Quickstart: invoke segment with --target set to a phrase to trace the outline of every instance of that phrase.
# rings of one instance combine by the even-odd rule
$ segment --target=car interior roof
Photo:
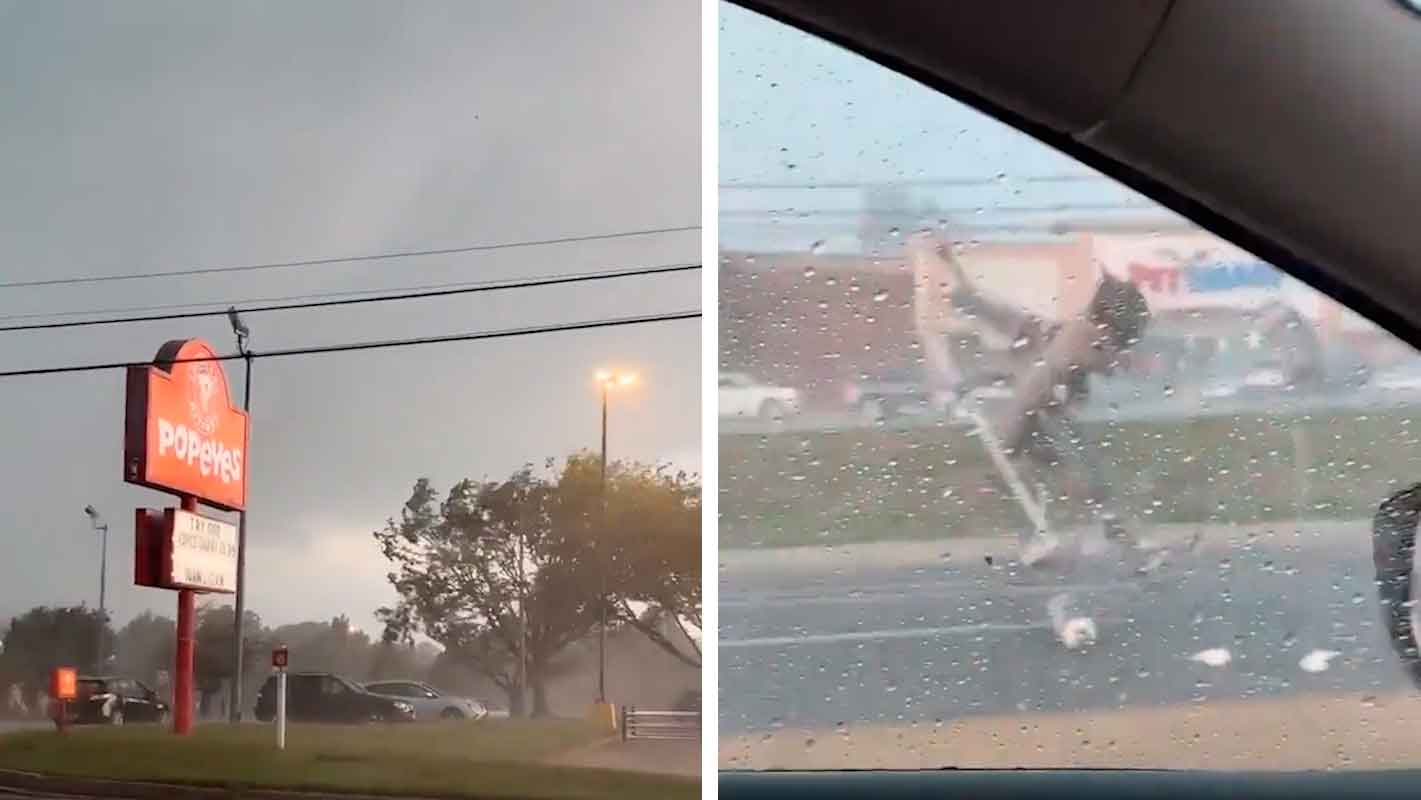
[[[847,47],[1022,130],[1148,196],[1323,291],[1415,346],[1421,347],[1421,282],[1406,264],[1421,247],[1421,225],[1414,224],[1421,191],[1421,163],[1411,153],[1421,136],[1421,102],[1415,102],[1414,77],[1421,74],[1421,17],[1396,0],[1361,2],[1186,0],[996,0],[990,3],[941,3],[930,0],[729,0]]]
[[[1397,0],[1363,2],[1195,0],[1003,0],[951,3],[917,0],[729,0],[739,5],[835,42],[1019,129],[1165,205],[1342,302],[1414,346],[1421,347],[1421,282],[1407,260],[1421,249],[1416,200],[1421,197],[1421,162],[1410,152],[1421,139],[1421,103],[1413,86],[1421,70],[1421,18]],[[726,797],[996,796],[1195,796],[1202,793],[1256,797],[1411,796],[1421,771],[1277,774],[1075,770],[994,772],[945,770],[919,773],[721,773],[720,792]]]

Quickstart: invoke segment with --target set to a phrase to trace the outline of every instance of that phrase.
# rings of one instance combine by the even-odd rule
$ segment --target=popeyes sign
[[[246,457],[249,429],[247,413],[232,406],[226,375],[215,351],[201,339],[167,341],[159,350],[152,365],[129,367],[127,378],[124,461],[124,481],[191,497],[225,510],[241,510],[246,506]]]

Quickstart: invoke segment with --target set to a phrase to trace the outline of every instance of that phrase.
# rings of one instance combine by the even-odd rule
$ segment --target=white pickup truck
[[[800,411],[800,400],[798,392],[793,388],[774,386],[761,383],[744,373],[724,372],[719,374],[718,401],[718,413],[720,418],[757,418],[768,421],[777,421]]]

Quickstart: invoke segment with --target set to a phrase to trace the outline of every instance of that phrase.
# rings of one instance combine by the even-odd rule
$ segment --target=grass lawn
[[[1408,409],[1365,413],[1246,415],[1175,421],[1084,424],[1085,433],[1100,442],[1104,468],[1125,511],[1142,523],[1248,524],[1304,518],[1351,519],[1370,517],[1384,497],[1421,477],[1421,424],[1412,425],[1413,413]],[[876,540],[947,539],[955,535],[1016,535],[1028,524],[976,440],[959,429],[944,426],[907,429],[876,428],[719,437],[721,547],[765,547],[838,544]],[[1083,486],[1064,487],[1051,506],[1061,525],[1084,520]]]
[[[602,737],[596,728],[582,721],[501,721],[353,727],[289,725],[285,752],[277,752],[271,725],[206,725],[197,727],[191,736],[180,738],[159,727],[76,728],[66,737],[52,731],[32,731],[0,737],[0,767],[54,775],[201,784],[399,794],[432,794],[495,798],[635,798],[700,796],[698,781],[664,776],[548,765],[538,761]]]

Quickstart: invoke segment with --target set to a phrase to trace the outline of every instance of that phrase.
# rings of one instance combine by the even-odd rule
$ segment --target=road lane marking
[[[870,604],[919,599],[960,599],[965,596],[961,592],[969,589],[980,595],[991,596],[1028,596],[1041,594],[1114,592],[1119,591],[1142,591],[1139,582],[1126,582],[1091,584],[1059,584],[982,586],[978,583],[962,584],[960,590],[952,588],[959,584],[934,584],[919,591],[908,589],[896,589],[884,592],[856,589],[849,594],[821,595],[781,595],[766,593],[756,596],[727,597],[724,593],[719,601],[719,608],[753,608],[771,606]]]
[[[795,644],[813,644],[896,639],[933,638],[993,632],[1017,632],[1040,629],[1050,630],[1050,623],[985,623],[940,627],[899,628],[878,630],[792,636],[763,637],[734,640],[719,640],[718,647],[722,649],[741,649],[763,647],[777,647]]]

